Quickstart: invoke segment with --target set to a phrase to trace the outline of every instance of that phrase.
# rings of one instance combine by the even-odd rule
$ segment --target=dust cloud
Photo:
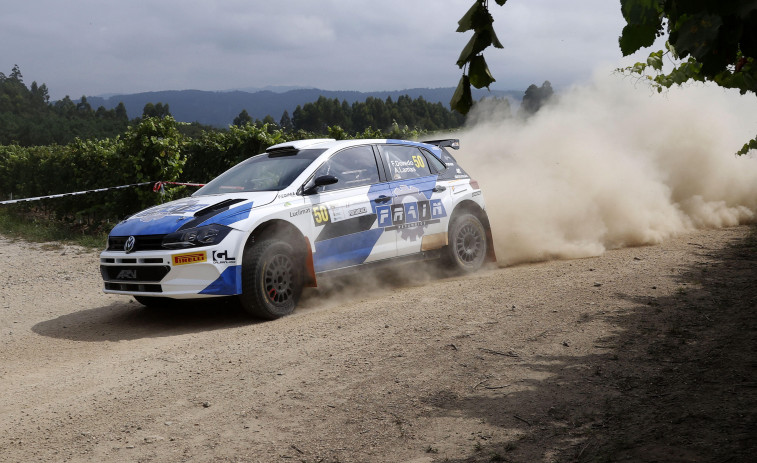
[[[757,108],[753,96],[702,85],[675,88],[659,95],[644,84],[613,75],[594,78],[594,83],[564,91],[527,121],[504,117],[487,108],[471,117],[479,122],[454,136],[461,138],[461,150],[453,154],[482,186],[494,235],[495,248],[500,265],[560,258],[577,258],[601,255],[606,249],[653,244],[696,228],[732,226],[753,221],[757,210],[757,157],[733,154],[757,132]]]

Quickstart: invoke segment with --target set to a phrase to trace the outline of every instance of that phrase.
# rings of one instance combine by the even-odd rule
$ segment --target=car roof
[[[273,151],[295,149],[293,150],[310,149],[317,149],[336,150],[347,147],[354,146],[374,144],[398,144],[422,147],[430,151],[437,157],[441,159],[442,152],[438,146],[421,142],[395,139],[356,139],[346,140],[324,139],[304,139],[302,140],[296,140],[282,143],[271,146],[266,151],[270,152]]]

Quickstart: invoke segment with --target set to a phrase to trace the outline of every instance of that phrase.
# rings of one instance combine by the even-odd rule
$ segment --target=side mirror
[[[311,195],[317,193],[318,187],[323,186],[330,185],[334,184],[338,182],[338,178],[334,176],[330,175],[324,175],[315,178],[306,184],[303,190],[303,195]]]

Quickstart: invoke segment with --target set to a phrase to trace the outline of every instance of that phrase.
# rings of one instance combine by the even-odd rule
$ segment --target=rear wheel
[[[464,213],[454,217],[449,229],[449,244],[446,249],[445,261],[454,271],[461,272],[472,272],[481,268],[486,258],[487,252],[487,243],[486,232],[481,222],[475,215],[468,213]]]
[[[244,253],[242,271],[242,288],[243,292],[240,296],[240,302],[245,311],[258,318],[272,320],[293,313],[302,291],[302,266],[291,245],[283,241],[272,239],[248,246]]]

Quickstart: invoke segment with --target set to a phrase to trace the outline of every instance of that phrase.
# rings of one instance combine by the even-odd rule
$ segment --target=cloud
[[[6,0],[0,22],[0,71],[7,72],[17,63],[27,79],[47,83],[54,98],[70,95],[194,88],[210,90],[269,85],[301,85],[343,90],[379,90],[425,87],[455,86],[461,72],[454,63],[471,34],[456,33],[457,22],[471,4],[454,0],[319,1],[289,0],[274,2],[175,0],[147,1],[81,0],[77,2]],[[488,51],[487,58],[501,89],[524,89],[530,84],[549,80],[559,87],[587,77],[596,62],[621,56],[616,42],[622,21],[618,5],[604,0],[589,0],[575,4],[558,0],[512,1],[503,7],[492,4],[496,30],[507,49]]]

